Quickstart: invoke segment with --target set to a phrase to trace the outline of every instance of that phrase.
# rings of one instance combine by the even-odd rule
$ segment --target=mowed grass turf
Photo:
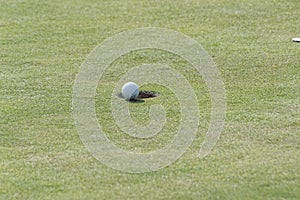
[[[300,37],[299,20],[300,1],[296,0],[194,0],[136,1],[86,0],[62,1],[14,0],[0,0],[0,7],[0,199],[221,199],[300,199],[300,43],[292,43],[291,38]],[[115,130],[108,105],[109,99],[122,70],[144,63],[153,61],[166,63],[182,73],[196,90],[202,118],[197,137],[184,156],[168,167],[156,172],[140,174],[123,173],[109,168],[93,158],[81,141],[72,116],[72,92],[77,73],[90,51],[107,38],[119,32],[142,27],[160,27],[172,29],[184,33],[199,42],[213,58],[222,76],[226,90],[227,102],[226,122],[221,137],[212,152],[202,160],[197,155],[209,123],[210,101],[204,82],[187,63],[174,56],[153,51],[143,52],[135,52],[116,61],[100,83],[97,91],[104,96],[96,96],[97,115],[99,120],[105,127],[109,138],[125,149],[142,152],[160,148],[174,137],[173,123],[178,125],[178,103],[170,90],[156,85],[147,85],[144,89],[160,90],[164,95],[141,104],[131,104],[132,116],[137,123],[144,124],[149,120],[147,113],[149,106],[153,104],[163,104],[171,121],[162,134],[146,142],[134,140]]]

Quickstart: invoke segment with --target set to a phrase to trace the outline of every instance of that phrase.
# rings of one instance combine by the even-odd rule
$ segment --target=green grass
[[[299,16],[300,4],[298,0],[198,0],[132,1],[88,0],[62,1],[14,0],[8,1],[0,0],[0,164],[0,199],[211,199],[300,199],[300,66],[299,62],[300,44],[291,42],[291,37],[299,37]],[[137,52],[116,61],[106,75],[106,84],[99,83],[98,89],[105,87],[107,97],[120,76],[117,72],[148,61],[164,61],[183,73],[197,90],[198,101],[200,105],[202,119],[196,140],[185,154],[172,165],[157,172],[141,174],[129,174],[110,169],[92,157],[80,140],[72,115],[72,94],[74,82],[81,64],[92,50],[105,39],[119,32],[142,27],[160,27],[172,29],[183,33],[197,40],[213,58],[222,76],[226,88],[227,104],[227,113],[225,126],[219,141],[211,153],[203,159],[198,159],[197,154],[208,126],[210,106],[209,96],[201,77],[195,76],[195,72],[182,61],[167,54],[167,59],[159,57],[161,53]],[[150,141],[138,141],[116,132],[107,105],[102,112],[100,106],[108,102],[108,98],[96,97],[98,121],[104,122],[110,138],[116,143],[125,148],[143,151],[159,148],[172,138],[172,125],[168,123],[164,133]],[[153,86],[156,90],[162,90],[167,95],[138,104],[131,105],[133,113],[141,112],[141,116],[132,114],[138,123],[144,123],[149,120],[146,113],[149,105],[159,103],[164,104],[175,123],[178,118],[176,110],[176,98],[166,89]],[[109,117],[103,119],[102,114]]]

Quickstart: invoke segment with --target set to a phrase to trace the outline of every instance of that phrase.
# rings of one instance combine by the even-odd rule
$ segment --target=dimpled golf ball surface
[[[139,88],[137,84],[132,82],[129,82],[125,84],[122,88],[122,94],[124,98],[128,100],[133,99],[134,99],[138,96],[139,92]]]

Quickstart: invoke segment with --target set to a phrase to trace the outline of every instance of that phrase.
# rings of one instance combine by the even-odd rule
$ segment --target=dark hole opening
[[[159,93],[158,93],[154,91],[140,91],[138,97],[137,95],[136,100],[138,100],[150,98],[154,98],[159,96]],[[124,98],[122,94],[123,93],[119,93],[117,96],[121,98]]]

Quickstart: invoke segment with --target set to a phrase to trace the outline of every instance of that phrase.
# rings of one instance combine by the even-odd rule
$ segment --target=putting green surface
[[[70,1],[0,0],[0,199],[267,199],[300,199],[300,44],[292,42],[292,38],[299,37],[300,2],[296,0],[269,0],[265,1],[253,0],[186,0],[144,1],[78,0]],[[92,50],[106,39],[120,32],[143,27],[159,27],[171,29],[187,35],[200,43],[213,59],[221,74],[226,91],[227,112],[225,124],[220,139],[208,156],[202,159],[197,157],[209,125],[211,106],[210,98],[205,83],[192,66],[176,55],[152,49],[133,52],[116,60],[105,73],[98,86],[95,100],[97,120],[102,124],[108,138],[123,149],[140,153],[154,151],[163,147],[175,138],[176,128],[180,121],[180,104],[170,89],[155,84],[143,86],[143,90],[153,90],[162,93],[159,97],[147,100],[142,103],[130,103],[131,117],[138,125],[146,125],[149,121],[149,109],[151,105],[159,104],[165,107],[168,120],[160,134],[150,139],[135,139],[125,134],[116,126],[111,113],[111,96],[116,83],[122,74],[134,67],[145,63],[163,63],[177,70],[189,81],[197,96],[200,113],[200,123],[196,138],[183,156],[171,165],[156,172],[137,174],[125,173],[109,168],[94,158],[80,140],[72,114],[72,95],[74,83],[81,65]]]

